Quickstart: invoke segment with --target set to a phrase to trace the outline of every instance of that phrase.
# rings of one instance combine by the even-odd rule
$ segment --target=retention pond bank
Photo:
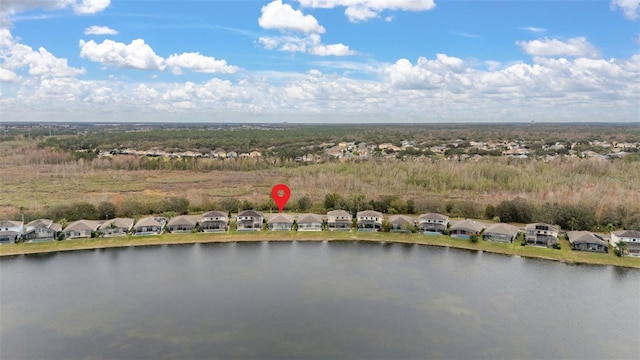
[[[523,246],[518,243],[509,244],[483,241],[473,243],[469,240],[453,238],[446,236],[428,236],[420,234],[358,232],[261,232],[204,233],[166,234],[155,236],[133,236],[55,241],[39,243],[29,243],[7,244],[0,246],[0,256],[9,256],[68,251],[110,248],[205,243],[275,241],[356,241],[402,243],[447,247],[534,258],[558,261],[573,264],[585,264],[608,265],[636,268],[640,268],[640,258],[618,257],[611,252],[606,254],[576,251],[571,250],[569,243],[565,240],[560,241],[561,249],[555,249],[527,246]]]

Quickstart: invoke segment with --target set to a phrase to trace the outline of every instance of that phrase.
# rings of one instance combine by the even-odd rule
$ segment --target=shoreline
[[[489,242],[481,240],[474,244],[466,239],[459,239],[446,236],[429,236],[422,234],[351,232],[274,232],[256,231],[256,232],[196,233],[166,234],[147,236],[132,236],[86,239],[77,239],[34,243],[0,244],[0,258],[16,256],[55,253],[60,252],[135,247],[216,243],[247,242],[319,241],[338,242],[360,241],[365,242],[399,244],[414,244],[484,252],[562,262],[569,265],[608,265],[629,268],[640,269],[640,259],[616,256],[612,253],[596,253],[571,250],[565,239],[561,250],[529,246],[521,246],[520,244]]]

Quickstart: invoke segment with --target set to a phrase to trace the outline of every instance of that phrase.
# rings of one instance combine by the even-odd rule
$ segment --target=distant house
[[[327,213],[327,228],[330,230],[351,230],[352,226],[353,217],[350,213],[344,210],[332,210]]]
[[[78,220],[68,224],[63,231],[65,239],[90,238],[97,231],[100,226],[102,222],[93,220]]]
[[[525,225],[525,242],[527,245],[546,246],[548,247],[556,245],[558,241],[557,235],[558,237],[559,228],[556,226],[544,223],[534,223]]]
[[[219,211],[210,211],[203,214],[200,221],[200,227],[201,231],[206,232],[223,232],[228,230],[229,224],[229,219],[227,213]]]
[[[180,233],[191,232],[195,230],[198,224],[198,217],[191,215],[180,215],[170,219],[167,224],[167,230],[172,233]]]
[[[519,232],[518,228],[512,225],[504,223],[496,223],[488,226],[483,233],[483,240],[488,241],[494,241],[498,242],[511,243],[516,239]]]
[[[323,220],[322,216],[315,214],[303,214],[298,216],[297,225],[298,231],[322,231]]]
[[[606,241],[601,237],[591,232],[587,231],[567,231],[567,237],[571,245],[572,250],[587,251],[608,253],[608,245]]]
[[[146,217],[141,219],[135,223],[133,231],[133,235],[154,235],[161,234],[166,221],[162,218],[150,217]]]
[[[627,243],[628,247],[628,251],[627,256],[640,257],[640,231],[636,230],[619,230],[611,232],[611,237],[610,244],[615,245],[620,241]]]
[[[389,222],[391,226],[390,232],[412,232],[412,230],[415,226],[415,218],[404,215],[393,215],[389,217]]]
[[[253,210],[246,210],[241,212],[237,215],[236,222],[236,231],[258,231],[262,230],[264,216],[261,212]]]
[[[269,231],[290,231],[293,229],[294,219],[292,216],[282,213],[278,213],[268,219],[268,227]]]
[[[48,219],[38,219],[30,222],[25,225],[25,232],[23,236],[24,242],[36,242],[51,241],[56,239],[58,235],[62,230],[62,226]]]
[[[0,220],[0,244],[9,243],[14,243],[23,235],[24,231],[24,223],[20,221],[4,220]]]
[[[482,230],[484,229],[485,225],[479,222],[471,220],[463,220],[457,222],[450,227],[449,234],[452,237],[469,239],[473,235],[479,235]]]
[[[364,210],[366,211],[361,211],[356,214],[356,218],[357,226],[358,231],[382,231],[382,224],[383,216],[381,212],[370,210]]]
[[[442,234],[446,231],[448,223],[448,218],[447,216],[435,213],[428,213],[418,216],[418,227],[420,232],[433,233],[438,233]]]
[[[131,232],[132,228],[133,230],[134,219],[130,218],[113,218],[115,219],[110,219],[103,222],[100,227],[99,230],[105,237],[124,236]]]

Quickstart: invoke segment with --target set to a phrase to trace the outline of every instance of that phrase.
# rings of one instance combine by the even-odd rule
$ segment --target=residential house
[[[628,246],[628,251],[627,255],[635,257],[640,257],[640,231],[636,230],[619,230],[611,232],[611,238],[610,243],[615,246],[619,242],[626,242]]]
[[[21,237],[24,232],[24,223],[20,221],[4,220],[0,220],[0,244],[7,243],[14,243]]]
[[[485,225],[483,223],[472,220],[466,220],[458,221],[450,227],[449,234],[452,237],[469,239],[473,235],[480,235],[480,232],[484,229]]]
[[[166,220],[163,218],[154,217],[146,217],[141,219],[135,223],[133,231],[133,235],[154,235],[161,234],[166,223]]]
[[[198,224],[198,217],[191,215],[181,215],[171,218],[167,223],[167,230],[172,233],[178,233],[193,232],[196,228]]]
[[[201,231],[206,232],[224,232],[228,230],[229,224],[229,218],[225,212],[217,211],[210,211],[203,214],[200,221],[200,227]]]
[[[382,224],[383,216],[380,212],[372,210],[364,210],[366,211],[361,211],[356,214],[356,218],[357,226],[358,231],[382,231]]]
[[[95,235],[102,222],[93,220],[78,220],[68,224],[63,231],[64,235],[64,239],[89,238]]]
[[[268,227],[269,231],[291,231],[293,228],[294,220],[293,216],[282,213],[278,213],[268,219]]]
[[[130,218],[115,218],[104,221],[100,227],[99,230],[105,237],[124,236],[128,234],[132,231],[134,223],[134,219]]]
[[[393,215],[389,217],[389,222],[391,226],[390,232],[412,232],[415,226],[415,218],[404,215]]]
[[[547,247],[556,245],[558,241],[557,235],[558,237],[559,228],[556,226],[544,223],[534,223],[525,225],[525,242],[527,245],[546,246]]]
[[[58,235],[62,230],[62,226],[48,219],[38,219],[30,222],[25,225],[25,232],[23,236],[24,242],[36,242],[51,241],[56,239]]]
[[[346,230],[350,231],[353,225],[353,219],[352,214],[344,210],[332,210],[327,213],[327,228],[330,230]]]
[[[261,212],[253,210],[246,210],[241,212],[237,215],[236,222],[236,231],[258,231],[262,230],[264,216]]]
[[[567,231],[567,237],[571,245],[572,250],[587,251],[608,253],[608,245],[606,241],[600,236],[588,231]]]
[[[303,214],[298,216],[297,225],[298,231],[321,231],[323,224],[323,220],[322,216],[315,214]]]
[[[438,233],[442,234],[446,231],[448,224],[448,218],[447,216],[435,213],[428,213],[418,216],[418,227],[420,232],[427,233]]]
[[[488,226],[483,233],[483,240],[487,241],[491,241],[507,243],[512,243],[517,237],[519,232],[518,228],[512,225],[504,223],[496,223]]]

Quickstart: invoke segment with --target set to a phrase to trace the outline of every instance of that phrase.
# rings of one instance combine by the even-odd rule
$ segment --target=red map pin
[[[290,197],[290,190],[288,186],[284,184],[277,184],[272,188],[271,195],[277,206],[278,206],[279,212],[283,212],[283,210]]]

